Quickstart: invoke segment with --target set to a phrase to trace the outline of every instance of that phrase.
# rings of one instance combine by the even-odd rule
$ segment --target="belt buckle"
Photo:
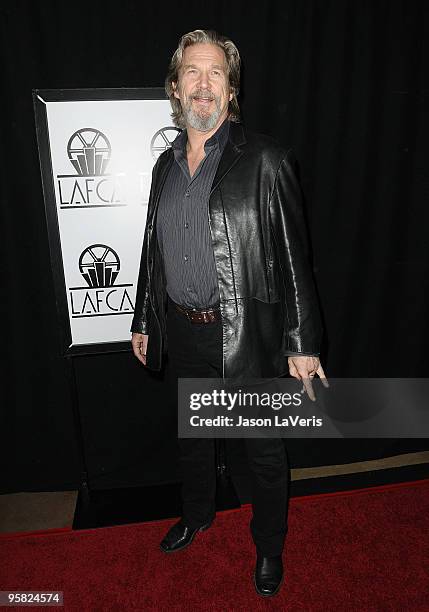
[[[216,310],[214,309],[211,309],[204,311],[203,318],[203,322],[206,323],[212,323],[216,322],[217,318]]]
[[[182,312],[186,314],[187,318],[190,323],[205,323],[203,324],[214,322],[216,319],[216,314],[214,309],[203,310],[193,309],[189,309],[181,307]],[[194,319],[192,318],[192,314],[201,315],[199,319],[198,318]]]
[[[207,318],[208,312],[207,314],[207,310],[202,310],[194,309],[196,310],[191,310],[191,313],[195,315],[195,317],[193,321],[190,317],[191,323],[201,323],[205,324],[210,322],[211,321]]]

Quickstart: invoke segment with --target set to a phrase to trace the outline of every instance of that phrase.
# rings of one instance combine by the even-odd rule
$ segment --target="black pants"
[[[244,440],[252,478],[252,504],[253,514],[250,524],[250,529],[254,543],[259,554],[270,556],[281,554],[287,532],[289,469],[286,449],[283,439],[275,438],[249,438]],[[177,311],[170,297],[168,297],[167,328],[169,368],[173,383],[177,384],[177,378],[222,378],[222,322],[204,323],[191,323],[184,314]],[[180,471],[182,486],[183,519],[192,529],[200,526],[215,516],[216,473],[215,468],[215,446],[214,439],[197,438],[179,438],[180,462]]]

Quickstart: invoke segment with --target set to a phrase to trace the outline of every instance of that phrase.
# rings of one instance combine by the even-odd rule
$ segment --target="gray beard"
[[[201,115],[193,110],[192,106],[193,98],[191,98],[187,106],[183,108],[183,113],[185,117],[187,125],[199,131],[206,132],[212,130],[216,125],[222,112],[219,99],[216,96],[214,99],[216,108],[211,115]]]

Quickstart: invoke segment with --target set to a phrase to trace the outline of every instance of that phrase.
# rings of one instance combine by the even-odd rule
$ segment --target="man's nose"
[[[208,88],[209,86],[209,81],[208,72],[202,71],[200,73],[200,77],[199,84],[201,88]]]

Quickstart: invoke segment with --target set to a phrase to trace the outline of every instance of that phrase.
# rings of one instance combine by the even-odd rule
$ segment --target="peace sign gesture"
[[[317,373],[325,387],[329,387],[329,384],[324,372],[322,366],[318,357],[310,356],[298,356],[288,357],[289,371],[290,375],[303,382],[303,387],[302,391],[306,391],[309,398],[314,402],[316,399],[311,381]]]

